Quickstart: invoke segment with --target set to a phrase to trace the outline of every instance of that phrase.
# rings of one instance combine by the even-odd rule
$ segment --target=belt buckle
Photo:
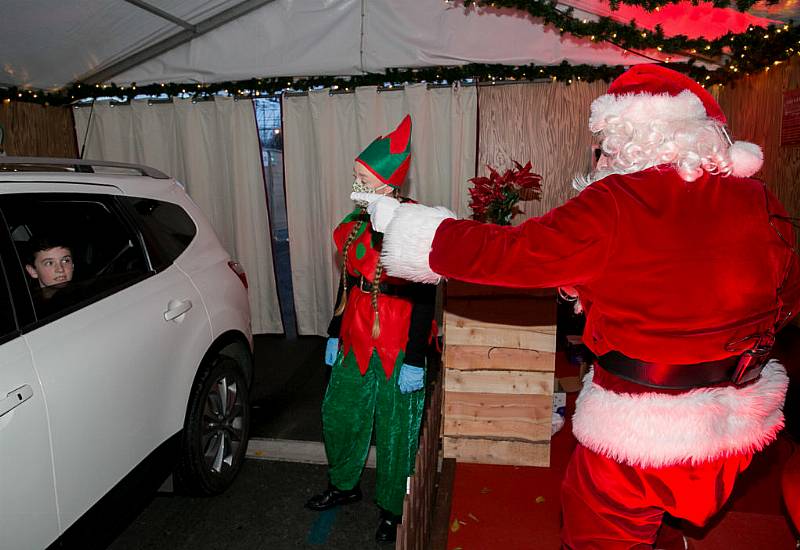
[[[732,382],[736,385],[741,385],[751,381],[759,376],[763,367],[766,364],[772,347],[760,346],[742,353],[733,374],[731,378]]]

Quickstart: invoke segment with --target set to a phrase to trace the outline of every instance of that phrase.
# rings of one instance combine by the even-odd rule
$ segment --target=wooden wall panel
[[[0,123],[5,133],[3,148],[8,156],[33,156],[74,158],[78,156],[72,112],[70,107],[58,107],[11,101],[0,103]]]
[[[800,216],[800,146],[784,147],[780,146],[780,135],[782,112],[783,92],[800,89],[800,60],[796,56],[789,62],[773,67],[767,71],[741,79],[733,84],[719,88],[717,94],[720,104],[728,118],[732,139],[744,140],[759,144],[764,149],[765,157],[764,167],[756,176],[762,178],[781,201],[792,216]]]
[[[512,166],[512,159],[525,164],[529,159],[533,164],[533,171],[542,175],[542,200],[519,203],[526,215],[517,216],[515,223],[523,221],[526,217],[540,215],[561,204],[577,194],[570,183],[576,174],[585,173],[590,169],[592,136],[588,129],[589,112],[591,101],[605,92],[608,85],[603,82],[588,83],[578,82],[568,86],[561,83],[539,82],[480,87],[478,97],[479,119],[478,176],[488,175],[487,164],[504,169]]]

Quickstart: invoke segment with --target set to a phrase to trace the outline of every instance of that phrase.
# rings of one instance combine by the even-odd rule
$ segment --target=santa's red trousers
[[[594,452],[579,444],[572,455],[562,486],[561,494],[563,518],[562,541],[564,550],[635,550],[652,549],[665,512],[700,526],[720,509],[730,495],[737,475],[749,465],[753,454],[738,455],[719,459],[693,466],[689,464],[655,468],[639,468],[622,464]]]

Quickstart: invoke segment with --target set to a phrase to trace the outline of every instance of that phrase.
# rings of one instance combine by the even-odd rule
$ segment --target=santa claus
[[[578,442],[562,484],[563,546],[569,549],[651,549],[666,513],[701,526],[721,508],[731,492],[735,478],[783,426],[782,407],[788,380],[784,367],[768,359],[775,332],[787,322],[800,304],[800,272],[793,228],[784,209],[763,183],[750,177],[762,166],[762,151],[753,144],[729,141],[722,109],[703,87],[681,74],[657,65],[638,65],[620,76],[591,106],[590,130],[598,136],[602,155],[593,174],[575,180],[580,194],[565,204],[513,228],[460,220],[447,210],[380,198],[369,205],[373,226],[384,233],[382,260],[391,276],[433,284],[447,277],[482,284],[525,288],[574,287],[586,313],[584,342],[598,356],[577,401],[572,427]]]

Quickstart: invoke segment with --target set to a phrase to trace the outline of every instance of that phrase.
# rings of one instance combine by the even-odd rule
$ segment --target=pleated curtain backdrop
[[[170,103],[149,105],[146,101],[134,101],[129,105],[112,105],[100,102],[95,104],[88,133],[90,107],[75,107],[75,127],[79,150],[86,138],[84,158],[135,163],[152,166],[176,178],[184,184],[190,196],[206,215],[226,250],[243,265],[248,277],[253,333],[283,333],[276,287],[260,146],[252,101],[227,98],[195,103],[190,100],[176,98]]]
[[[354,157],[375,138],[392,131],[406,113],[412,116],[412,160],[408,178],[401,193],[428,205],[444,205],[462,216],[468,215],[468,180],[475,172],[477,116],[477,95],[475,87],[429,88],[424,84],[406,86],[401,90],[379,91],[374,87],[357,88],[355,93],[332,93],[328,90],[312,91],[306,95],[283,97],[284,154],[287,210],[295,307],[299,335],[325,335],[333,311],[339,273],[331,230],[354,206],[350,198]]]

